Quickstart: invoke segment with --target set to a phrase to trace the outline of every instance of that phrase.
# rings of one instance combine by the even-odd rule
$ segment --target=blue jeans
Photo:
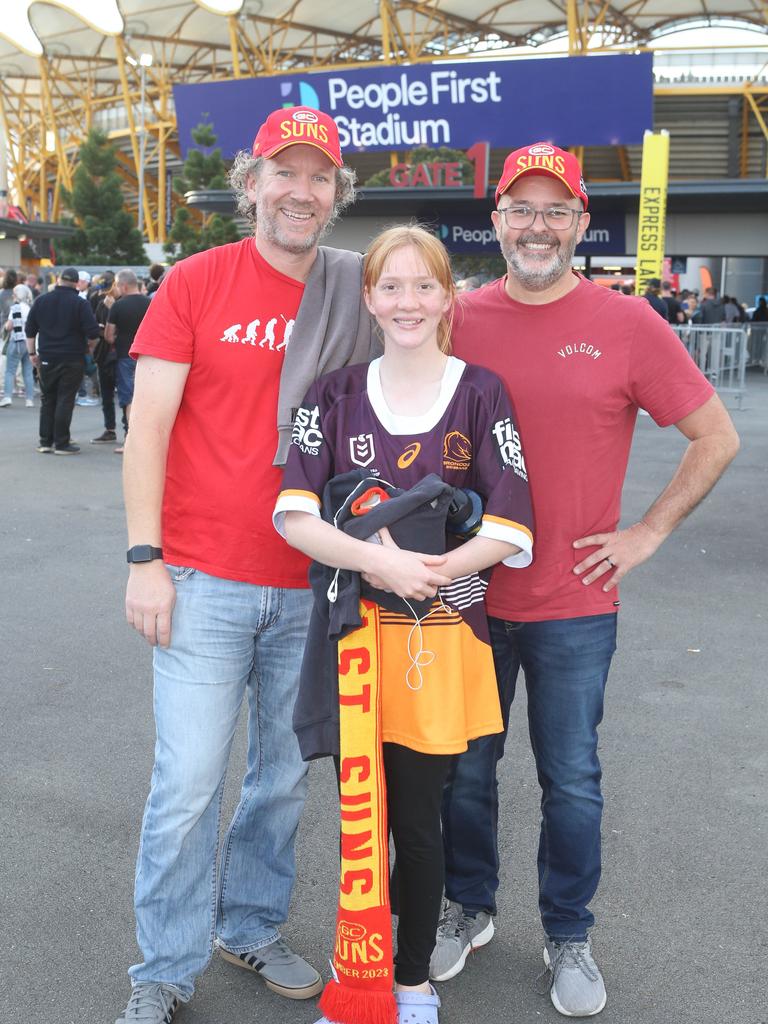
[[[122,358],[118,358],[116,366],[116,381],[118,400],[119,404],[123,409],[132,404],[134,391],[136,366],[136,361],[129,356]]]
[[[25,387],[26,400],[34,400],[34,384],[33,369],[25,341],[19,343],[11,340],[8,344],[6,356],[6,366],[4,386],[4,395],[9,398],[13,397],[15,377],[20,363]]]
[[[151,787],[144,814],[136,873],[135,901],[137,939],[145,961],[129,969],[133,982],[161,982],[176,988],[183,1000],[192,996],[194,980],[210,960],[215,938],[236,953],[255,950],[277,939],[279,925],[286,920],[294,876],[294,839],[306,796],[306,766],[290,723],[312,599],[311,591],[263,587],[209,576],[199,570],[170,567],[177,593],[170,648],[155,648],[154,706],[157,736]],[[221,802],[228,759],[244,696],[249,700],[247,768],[238,805],[217,862]]]
[[[601,868],[600,832],[602,809],[601,770],[597,752],[597,728],[602,719],[605,684],[616,643],[616,614],[524,623],[489,619],[505,732],[471,742],[467,751],[456,758],[444,792],[443,818],[446,871],[446,895],[470,911],[484,910],[495,913],[499,863],[497,836],[498,810],[497,763],[503,755],[510,711],[520,666],[525,674],[528,703],[529,732],[542,794],[542,819],[538,857],[539,905],[544,930],[550,938],[583,940],[595,920],[587,908],[597,889]]]

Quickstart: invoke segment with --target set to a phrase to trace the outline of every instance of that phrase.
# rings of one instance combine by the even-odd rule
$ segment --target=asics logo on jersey
[[[292,431],[292,444],[296,445],[304,454],[319,455],[324,439],[320,426],[319,409],[316,404],[313,408],[299,407],[296,414]]]
[[[373,435],[370,433],[366,434],[360,434],[349,439],[349,446],[350,458],[353,463],[364,468],[368,467],[373,461],[375,457],[375,452]]]
[[[412,464],[419,454],[421,450],[421,442],[414,442],[406,447],[402,454],[398,457],[397,464],[398,468],[402,469],[406,469]]]
[[[454,430],[445,435],[443,445],[443,466],[447,469],[467,470],[470,466],[472,455],[472,445],[470,440],[458,430]]]
[[[567,344],[558,350],[558,355],[563,359],[576,355],[585,355],[593,359],[599,358],[603,353],[597,347],[590,343],[582,341],[583,342],[575,342]]]
[[[518,476],[527,481],[527,473],[519,434],[509,416],[504,419],[496,421],[491,428],[491,432],[496,442],[499,456],[503,466],[511,467]]]

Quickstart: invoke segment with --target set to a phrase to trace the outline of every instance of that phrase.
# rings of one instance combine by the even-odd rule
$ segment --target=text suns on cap
[[[314,111],[310,110],[298,110],[293,113],[293,120],[299,122],[306,122],[317,123],[318,117]]]
[[[528,151],[530,155],[552,155],[555,151],[552,146],[545,144],[539,144],[529,147]]]

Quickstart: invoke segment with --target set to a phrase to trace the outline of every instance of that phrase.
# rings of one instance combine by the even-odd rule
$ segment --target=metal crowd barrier
[[[763,369],[764,374],[768,374],[768,323],[764,322],[746,324],[747,330],[747,366],[757,366]]]
[[[675,331],[700,369],[721,395],[734,395],[740,409],[746,389],[745,376],[748,359],[748,333],[745,327],[753,325],[690,325],[674,326]]]

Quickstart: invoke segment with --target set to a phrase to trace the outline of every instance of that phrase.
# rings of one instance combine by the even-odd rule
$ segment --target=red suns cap
[[[588,204],[588,197],[580,164],[574,155],[547,142],[540,142],[515,150],[507,156],[495,195],[497,206],[501,197],[515,181],[524,176],[537,174],[552,177],[564,183],[574,197],[582,200],[586,211]]]
[[[263,156],[268,159],[287,147],[297,144],[306,144],[314,147],[326,154],[337,167],[343,167],[338,130],[334,121],[327,113],[308,107],[298,106],[282,108],[271,113],[260,127],[253,144],[252,152],[255,157]]]

